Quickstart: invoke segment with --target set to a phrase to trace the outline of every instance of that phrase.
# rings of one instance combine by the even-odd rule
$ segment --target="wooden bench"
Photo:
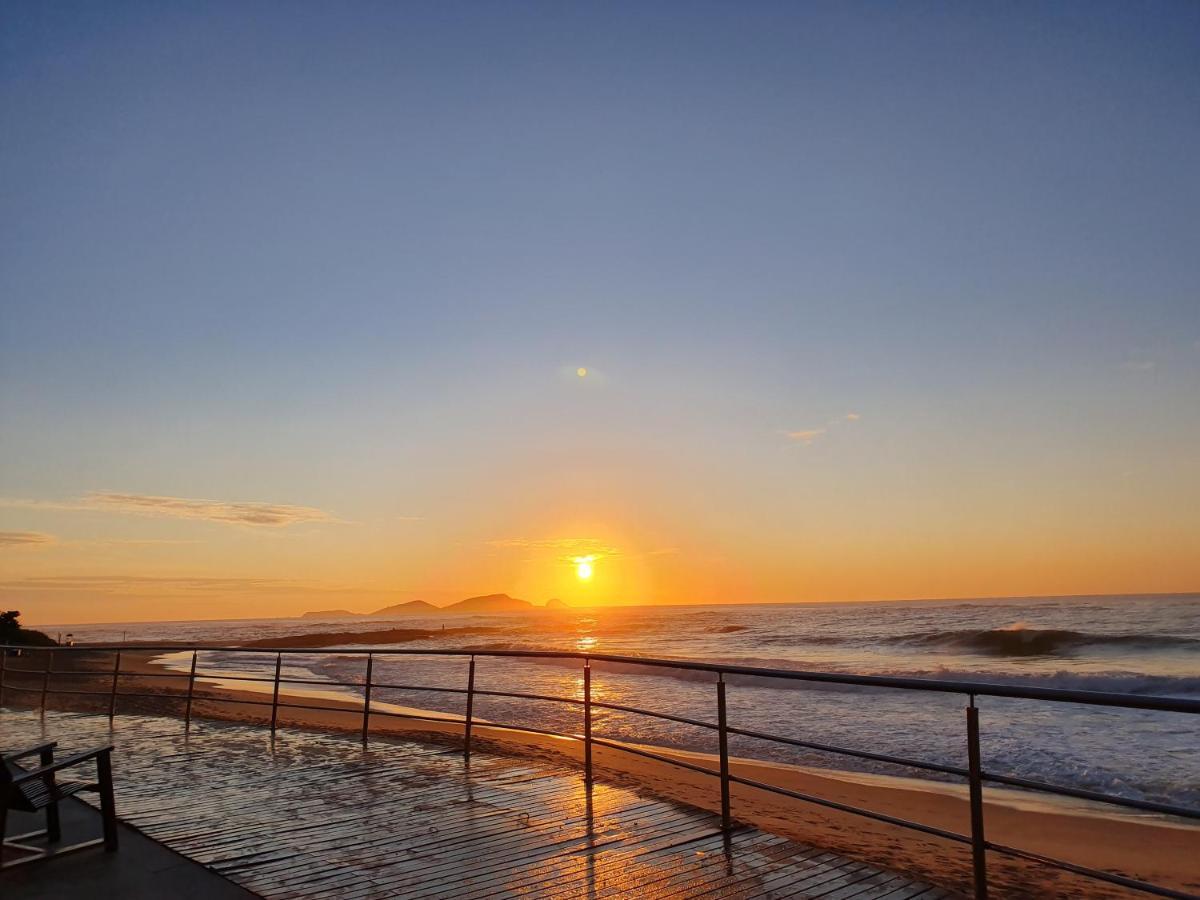
[[[112,746],[103,746],[55,760],[56,741],[0,755],[0,836],[4,837],[0,854],[0,870],[103,844],[105,852],[114,852],[118,845],[111,763]],[[62,800],[82,791],[93,791],[99,793],[103,827],[103,837],[65,846],[59,845],[61,834],[58,804]],[[45,810],[46,828],[9,837],[5,835],[9,810],[35,813]],[[59,781],[56,776],[61,771],[76,767],[91,760],[96,762],[96,781]],[[26,769],[17,761],[38,756],[38,768]],[[43,838],[45,846],[29,845],[23,842]],[[15,859],[4,858],[15,851],[19,856]]]

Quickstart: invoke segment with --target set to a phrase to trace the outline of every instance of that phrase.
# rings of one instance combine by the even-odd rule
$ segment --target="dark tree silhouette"
[[[10,644],[32,646],[53,646],[56,642],[41,632],[22,628],[19,622],[20,610],[7,610],[0,613],[0,644]]]
[[[19,620],[20,612],[16,610],[9,610],[0,613],[0,642],[9,642],[9,639],[15,637],[16,632],[20,629]]]

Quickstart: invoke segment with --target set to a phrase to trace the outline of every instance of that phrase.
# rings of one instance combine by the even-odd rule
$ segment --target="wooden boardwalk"
[[[577,769],[475,751],[469,763],[447,746],[377,738],[364,749],[354,736],[283,730],[273,739],[264,727],[194,721],[189,734],[177,718],[120,715],[110,727],[107,717],[58,712],[0,710],[0,746],[11,747],[56,738],[65,752],[101,742],[113,742],[119,817],[149,836],[270,900],[313,898],[360,900],[389,897],[478,899],[502,897],[578,898],[868,898],[897,900],[947,898],[950,893],[779,837],[744,828],[725,840],[716,815],[599,782],[587,792]]]

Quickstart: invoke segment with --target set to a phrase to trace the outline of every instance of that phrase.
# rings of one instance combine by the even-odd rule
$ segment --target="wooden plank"
[[[468,767],[460,750],[375,735],[364,749],[360,732],[336,734],[280,729],[272,742],[265,727],[191,719],[190,728],[170,717],[117,715],[110,728],[108,716],[57,712],[0,710],[4,736],[18,744],[56,737],[65,752],[103,740],[118,745],[114,761],[119,815],[142,831],[270,900],[369,900],[396,896],[477,900],[504,897],[561,900],[585,896],[740,900],[794,896],[841,900],[948,896],[945,892],[841,856],[747,828],[721,835],[721,816],[601,782],[587,791],[577,768],[502,756],[475,748]]]

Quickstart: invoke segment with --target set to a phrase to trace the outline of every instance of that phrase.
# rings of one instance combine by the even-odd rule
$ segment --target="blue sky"
[[[0,418],[1,529],[52,538],[0,556],[16,597],[47,576],[280,577],[370,591],[549,590],[515,561],[490,562],[496,541],[624,536],[626,558],[668,550],[698,562],[626,581],[617,600],[679,600],[710,572],[709,598],[808,599],[1064,590],[1196,589],[1200,489],[1200,231],[1200,8],[1193,4],[391,4],[7,4],[0,33]],[[323,510],[343,525],[301,524],[263,534],[194,518],[58,509],[100,490],[149,497],[288,504]],[[946,584],[882,562],[876,581],[860,573],[903,548],[927,570],[962,554],[978,562],[991,542],[995,567]],[[96,540],[188,541],[114,559]],[[787,559],[798,544],[821,549],[811,558]],[[1114,546],[1133,555],[1106,570]],[[1043,559],[1048,541],[1070,559]]]

